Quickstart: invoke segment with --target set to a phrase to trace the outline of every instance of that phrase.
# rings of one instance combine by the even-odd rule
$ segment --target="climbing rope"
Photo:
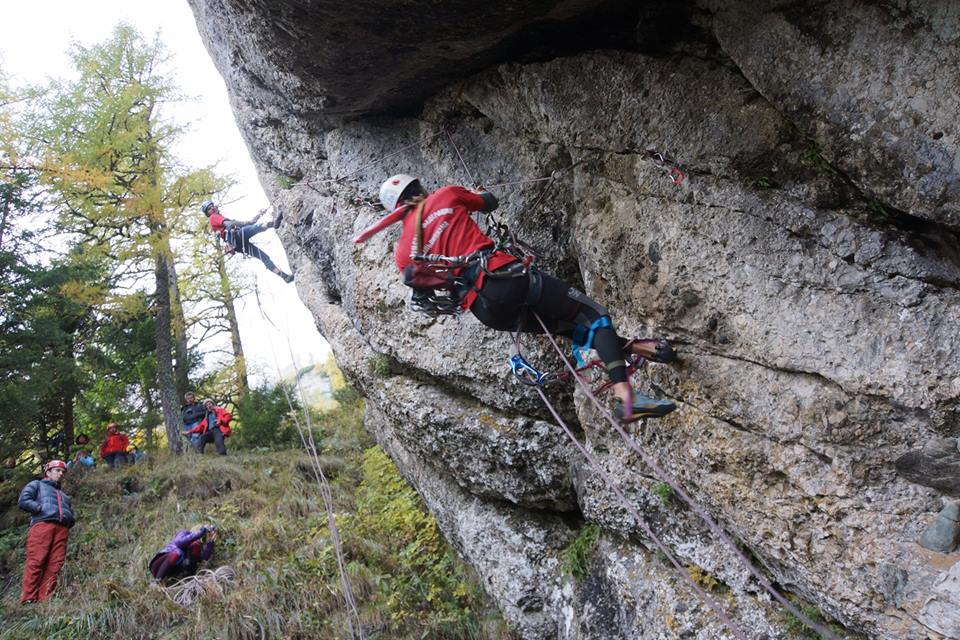
[[[639,455],[655,475],[671,487],[727,546],[770,595],[806,625],[828,640],[835,640],[829,631],[806,616],[781,595],[755,567],[729,536],[697,502],[668,474],[649,456],[642,450],[597,398],[587,382],[569,360],[540,316],[530,309],[571,375],[585,392],[599,412],[607,419],[630,449]],[[655,163],[665,168],[674,186],[681,184],[686,177],[676,164],[661,153],[649,149],[648,155]],[[540,385],[535,385],[536,390],[547,405],[551,413],[559,420],[559,415],[548,401]],[[552,186],[557,176],[556,171],[532,207],[536,207]],[[638,520],[645,532],[649,532],[649,526],[644,522],[631,504],[628,509]],[[601,473],[608,486],[616,495],[623,496],[610,481],[606,473]],[[740,638],[739,632],[724,615],[725,624]],[[518,355],[520,352],[519,331],[514,338]],[[564,430],[572,437],[572,433],[564,426]],[[572,438],[579,449],[579,442]],[[704,597],[702,590],[695,590]],[[663,551],[662,544],[655,541]],[[682,568],[675,562],[678,569]]]
[[[236,585],[236,572],[229,566],[222,566],[213,570],[201,569],[195,575],[186,577],[175,582],[167,587],[160,587],[172,602],[181,608],[193,608],[198,601],[205,597],[214,597],[222,599],[228,589]]]
[[[304,181],[301,183],[320,193],[318,186],[340,182],[346,178],[366,169],[376,165],[385,160],[398,155],[412,148],[417,147],[424,146],[444,133],[447,129],[441,129],[440,131],[415,142],[397,149],[392,152],[379,157],[347,173],[337,177],[329,178],[319,181]]]
[[[740,640],[746,640],[745,634],[727,615],[723,609],[695,582],[690,574],[674,555],[672,551],[658,537],[630,500],[620,490],[599,463],[577,439],[556,410],[550,402],[542,388],[538,386],[536,390],[551,414],[574,445],[587,461],[589,465],[601,478],[606,485],[617,497],[620,502],[658,549],[663,553],[701,600],[713,610],[724,625]]]
[[[481,187],[479,182],[469,169],[460,151],[448,129],[444,128],[444,130],[462,165],[468,179],[472,180],[472,186],[475,188]]]
[[[670,486],[673,491],[683,500],[732,551],[742,564],[769,594],[796,617],[827,640],[837,640],[828,630],[805,615],[774,588],[770,582],[760,573],[727,533],[723,530],[701,505],[688,494],[679,483],[638,446],[632,437],[626,432],[620,422],[616,420],[599,400],[582,377],[577,374],[575,369],[540,316],[531,310],[543,329],[546,336],[563,361],[565,366],[581,387],[601,415],[607,420],[630,449],[639,455],[642,460],[653,472],[656,477]],[[555,409],[550,405],[543,390],[537,387],[538,392],[553,415],[557,416]],[[617,490],[608,482],[608,486],[617,493]]]
[[[295,382],[301,401],[301,407],[306,423],[305,427],[301,424],[289,393],[285,385],[280,385],[289,408],[293,416],[295,425],[302,443],[309,456],[313,473],[320,490],[327,516],[329,532],[337,563],[343,598],[349,614],[347,620],[352,639],[365,640],[362,623],[347,573],[341,541],[336,521],[331,489],[323,471],[317,446],[313,434],[312,420],[307,409],[307,400],[300,381],[300,376],[295,376]],[[280,333],[286,337],[291,361],[295,371],[299,371],[289,338],[289,332],[283,332],[267,315],[260,300],[259,288],[255,286],[254,293],[261,316]],[[268,340],[278,374],[278,380],[282,380],[282,372],[273,342],[268,333]]]

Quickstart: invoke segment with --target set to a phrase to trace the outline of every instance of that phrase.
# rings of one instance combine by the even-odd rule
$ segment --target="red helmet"
[[[55,468],[66,469],[66,464],[64,461],[57,459],[49,461],[45,464],[43,468],[45,473]]]

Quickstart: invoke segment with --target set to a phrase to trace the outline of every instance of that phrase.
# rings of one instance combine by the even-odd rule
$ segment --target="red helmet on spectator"
[[[66,470],[67,467],[65,462],[59,459],[55,459],[50,461],[45,464],[43,468],[45,473],[50,471],[50,470],[58,468]]]

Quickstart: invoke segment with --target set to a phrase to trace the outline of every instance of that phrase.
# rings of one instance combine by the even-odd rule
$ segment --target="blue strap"
[[[596,330],[602,328],[612,328],[612,322],[609,316],[605,315],[595,320],[588,328],[583,325],[576,325],[573,332],[573,336],[572,355],[576,362],[578,367],[583,367],[585,363],[583,357],[583,353],[591,349]]]
[[[522,355],[518,354],[514,354],[510,359],[510,364],[513,374],[520,382],[529,386],[542,386],[544,381],[545,375],[528,363]]]

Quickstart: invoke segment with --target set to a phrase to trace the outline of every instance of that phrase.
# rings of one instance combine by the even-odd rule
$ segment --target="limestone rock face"
[[[886,5],[852,2],[830,3],[813,8],[805,3],[771,0],[749,3],[711,0],[703,3],[716,11],[712,26],[721,45],[752,84],[788,118],[811,135],[829,161],[879,201],[914,215],[955,226],[960,225],[960,130],[960,87],[955,73],[940,70],[960,67],[960,4],[939,1],[895,2]]]
[[[957,438],[935,438],[924,444],[922,449],[907,452],[895,461],[896,470],[904,477],[912,482],[935,488],[947,495],[960,496],[960,449]]]
[[[523,638],[734,638],[719,616],[693,592],[692,580],[747,637],[788,638],[788,618],[732,549],[696,513],[700,507],[744,550],[762,578],[815,606],[828,619],[869,638],[960,638],[959,555],[931,553],[916,543],[953,486],[924,445],[957,437],[960,426],[960,275],[956,103],[960,81],[956,25],[954,4],[934,0],[884,3],[704,2],[695,10],[645,2],[623,27],[638,41],[611,49],[609,40],[546,57],[533,39],[498,65],[476,41],[427,69],[396,33],[382,41],[406,79],[398,97],[363,58],[330,66],[322,43],[379,28],[358,12],[325,23],[322,3],[191,0],[209,47],[231,90],[236,114],[275,206],[285,214],[279,232],[296,273],[298,290],[346,373],[368,399],[368,427],[435,513],[447,538],[476,569],[501,610]],[[607,305],[621,335],[662,335],[673,339],[681,360],[673,365],[648,364],[634,381],[643,392],[673,398],[680,408],[667,418],[638,425],[626,443],[582,393],[568,386],[550,388],[547,395],[595,462],[587,463],[534,393],[508,378],[512,337],[483,328],[471,315],[433,319],[411,313],[392,259],[396,227],[356,246],[350,239],[381,216],[374,202],[381,180],[397,171],[419,175],[427,186],[484,184],[502,199],[497,216],[542,254],[538,264]],[[582,533],[584,521],[601,528],[582,575],[565,574],[560,561]],[[526,357],[547,371],[562,366],[547,340],[529,335],[522,340]],[[497,18],[486,25],[484,42],[507,38],[527,22]],[[581,3],[529,4],[532,12],[573,15]],[[265,38],[293,15],[299,16],[291,38]],[[491,16],[511,16],[515,4],[494,2]],[[460,22],[440,12],[432,29]],[[618,492],[641,514],[645,527],[635,521]],[[667,475],[663,477],[637,455],[636,446]],[[651,533],[683,568],[673,568]],[[691,508],[668,480],[696,500]]]

